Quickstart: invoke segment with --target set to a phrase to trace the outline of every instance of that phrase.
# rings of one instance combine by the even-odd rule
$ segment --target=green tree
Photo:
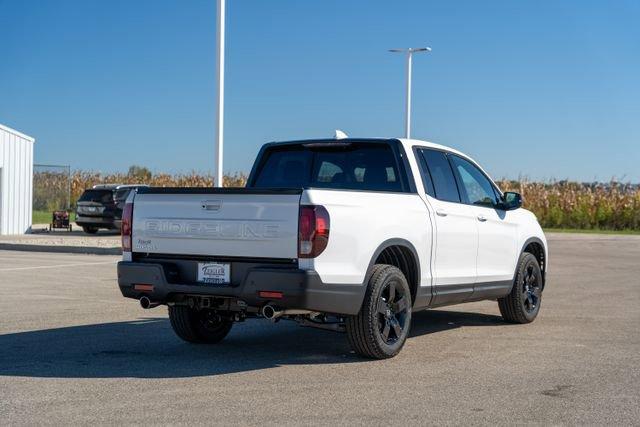
[[[145,183],[150,181],[152,177],[152,172],[147,168],[143,166],[133,165],[129,167],[128,172],[128,177],[140,183]]]

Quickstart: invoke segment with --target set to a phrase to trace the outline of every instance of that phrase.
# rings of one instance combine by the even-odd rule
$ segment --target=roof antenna
[[[337,140],[346,139],[348,138],[348,135],[344,132],[338,129],[336,129],[334,138]]]

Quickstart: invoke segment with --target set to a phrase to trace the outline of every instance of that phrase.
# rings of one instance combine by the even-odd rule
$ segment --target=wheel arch
[[[542,272],[543,286],[544,289],[546,282],[546,275],[547,253],[547,249],[544,243],[540,238],[536,237],[532,237],[527,239],[522,246],[519,256],[519,259],[523,253],[530,253],[535,256],[538,261],[540,268]]]
[[[418,290],[420,286],[421,271],[420,268],[420,259],[417,251],[412,243],[405,239],[397,238],[393,238],[387,240],[380,244],[374,252],[369,263],[365,277],[364,284],[366,286],[372,274],[374,265],[379,263],[392,265],[400,269],[407,279],[411,293],[412,300],[412,304],[415,304]]]

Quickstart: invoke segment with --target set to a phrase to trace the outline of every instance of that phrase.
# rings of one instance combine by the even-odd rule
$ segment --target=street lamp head
[[[400,53],[407,53],[422,52],[426,51],[427,52],[431,52],[431,48],[429,47],[420,47],[416,48],[399,48],[389,49],[389,52]]]

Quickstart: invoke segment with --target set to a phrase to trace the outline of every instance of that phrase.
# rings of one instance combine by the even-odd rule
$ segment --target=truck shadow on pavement
[[[176,338],[166,318],[143,318],[133,321],[76,326],[0,335],[0,376],[59,378],[177,378],[207,376],[266,369],[283,365],[345,363],[364,363],[371,362],[352,353],[345,334],[300,327],[292,322],[282,321],[275,325],[263,320],[251,320],[237,325],[222,343],[211,346],[187,344]],[[507,326],[500,316],[439,310],[415,313],[411,336],[415,337],[467,326]]]

